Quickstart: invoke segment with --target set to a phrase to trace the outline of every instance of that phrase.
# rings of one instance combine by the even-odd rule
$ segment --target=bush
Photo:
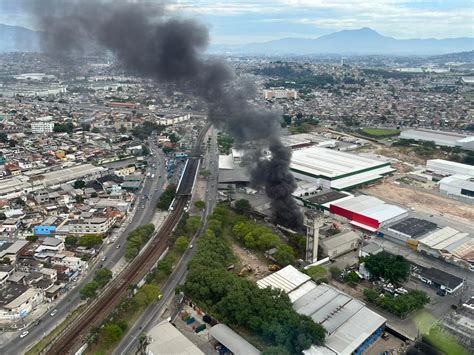
[[[306,269],[305,272],[308,275],[315,281],[317,281],[326,277],[327,273],[327,270],[322,266],[316,265],[318,266],[311,266]]]
[[[89,248],[102,245],[103,239],[100,235],[94,234],[88,234],[80,237],[79,241],[79,245],[83,247],[87,247]]]
[[[429,303],[430,299],[424,291],[416,290],[411,290],[405,294],[399,295],[396,297],[390,293],[380,295],[375,290],[365,289],[364,291],[364,295],[369,302],[376,304],[380,307],[402,318],[412,311],[423,308],[427,304]]]

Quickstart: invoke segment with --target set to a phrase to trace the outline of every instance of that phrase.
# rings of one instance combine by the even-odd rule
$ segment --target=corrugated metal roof
[[[366,307],[363,307],[346,322],[339,327],[332,335],[326,338],[326,346],[340,354],[350,354],[354,351],[373,333],[386,322],[386,319]]]
[[[434,232],[419,240],[419,242],[431,248],[440,250],[466,237],[469,233],[462,233],[451,227],[447,226]]]
[[[286,267],[258,281],[257,280],[257,285],[261,288],[271,287],[283,290],[286,293],[290,292],[298,287],[307,281],[311,279],[311,277],[299,271],[295,268],[290,265]]]
[[[353,173],[366,169],[375,168],[388,162],[384,161],[380,161],[363,157],[357,155],[330,149],[317,147],[311,147],[305,149],[297,150],[293,152],[290,168],[303,172],[318,176],[322,176],[332,178],[342,175]]]
[[[380,205],[367,209],[361,213],[376,220],[381,223],[407,213],[408,211],[400,207],[393,205],[387,204]]]

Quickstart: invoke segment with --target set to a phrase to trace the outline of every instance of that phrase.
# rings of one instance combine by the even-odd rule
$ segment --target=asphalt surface
[[[89,282],[93,277],[96,269],[100,267],[105,267],[111,269],[122,257],[124,253],[124,246],[127,234],[140,225],[150,223],[156,211],[156,205],[163,189],[166,175],[164,169],[164,155],[154,142],[150,138],[149,143],[150,150],[153,154],[148,159],[148,172],[151,172],[150,177],[146,177],[142,190],[137,195],[136,201],[134,206],[135,212],[131,221],[125,227],[120,227],[117,239],[113,244],[104,244],[102,249],[97,258],[97,261],[89,265],[89,271],[77,281],[72,282],[69,286],[72,289],[66,294],[61,296],[59,300],[52,303],[47,313],[40,317],[41,322],[38,326],[31,325],[26,328],[30,333],[22,340],[19,336],[23,329],[10,341],[4,344],[0,344],[0,354],[21,354],[25,352],[64,320],[67,315],[81,303],[79,291],[85,283]],[[56,308],[57,312],[53,317],[49,314]],[[155,178],[151,180],[151,174],[155,174]],[[101,260],[104,256],[107,258],[103,263]]]
[[[143,332],[147,332],[156,325],[164,309],[175,293],[176,287],[184,282],[187,271],[188,264],[196,251],[197,240],[205,228],[205,223],[202,223],[199,231],[195,237],[189,243],[194,248],[188,248],[185,252],[161,290],[162,296],[159,302],[149,307],[142,315],[139,319],[128,331],[114,350],[113,355],[117,355],[134,354],[139,345],[138,340],[139,335]],[[208,216],[211,214],[217,198],[218,166],[218,159],[217,134],[216,130],[211,127],[210,134],[212,138],[210,151],[204,155],[203,166],[212,172],[207,182],[205,202],[206,207],[204,212],[203,221],[206,221]]]

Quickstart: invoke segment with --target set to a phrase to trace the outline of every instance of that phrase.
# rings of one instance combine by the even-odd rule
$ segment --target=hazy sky
[[[212,1],[208,0],[168,0],[168,8],[184,15],[198,18],[209,26],[213,43],[221,44],[256,42],[285,37],[314,37],[345,29],[355,29],[363,27],[369,27],[384,35],[399,38],[427,38],[474,37],[474,0],[259,0]],[[19,5],[24,0],[0,0],[0,23],[23,25],[30,28],[35,27]],[[152,2],[157,0],[146,0]]]

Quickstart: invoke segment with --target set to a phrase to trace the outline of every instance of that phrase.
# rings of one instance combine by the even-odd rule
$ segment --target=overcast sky
[[[228,44],[258,42],[286,37],[315,37],[341,30],[369,27],[384,35],[399,38],[429,38],[474,37],[474,0],[259,0],[212,1],[208,0],[168,0],[168,8],[173,12],[178,12],[185,16],[196,17],[208,25],[210,29],[212,42],[216,44]],[[0,0],[0,23],[20,25],[31,28],[35,27],[18,4],[24,0]]]

